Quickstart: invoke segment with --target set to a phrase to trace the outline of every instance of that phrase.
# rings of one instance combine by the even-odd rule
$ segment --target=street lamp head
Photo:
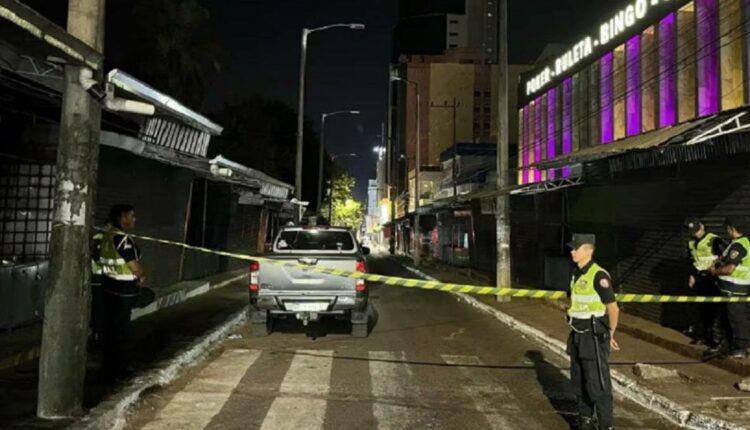
[[[351,23],[353,24],[349,24],[349,28],[353,30],[364,30],[365,28],[365,24],[359,23]]]

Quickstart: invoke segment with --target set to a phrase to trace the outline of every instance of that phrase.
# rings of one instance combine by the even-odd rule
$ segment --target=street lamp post
[[[419,267],[421,260],[421,246],[422,248],[419,219],[420,220],[419,210],[420,206],[420,166],[421,162],[420,151],[420,99],[419,86],[418,82],[409,80],[396,76],[391,76],[391,81],[399,81],[414,86],[416,97],[416,152],[415,156],[416,160],[415,177],[415,221],[414,230],[417,241],[416,248],[414,255],[414,264]]]
[[[295,196],[300,202],[302,199],[302,172],[303,150],[304,122],[304,106],[305,84],[305,76],[307,49],[307,39],[309,35],[315,32],[322,31],[334,28],[348,28],[354,30],[364,30],[365,25],[357,23],[342,23],[328,25],[311,29],[306,28],[302,28],[300,63],[298,106],[297,136],[295,182]]]
[[[361,112],[357,110],[341,110],[328,113],[323,113],[321,120],[321,136],[319,158],[318,192],[318,213],[322,202],[323,167],[325,143],[325,131],[326,119],[327,117],[341,114],[348,114],[357,115]]]
[[[330,193],[329,202],[328,219],[329,225],[333,225],[332,218],[333,197],[335,178],[335,174],[332,173],[331,176]],[[336,158],[342,157],[344,156],[357,157],[357,154],[353,153],[343,153],[341,154],[334,154],[331,158],[332,162],[334,162]]]

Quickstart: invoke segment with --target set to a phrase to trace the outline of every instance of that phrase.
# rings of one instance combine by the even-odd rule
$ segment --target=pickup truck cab
[[[274,319],[294,317],[302,321],[304,325],[324,317],[333,317],[350,320],[353,336],[366,337],[368,332],[368,322],[369,292],[365,281],[304,270],[299,268],[264,262],[250,262],[250,301],[249,314],[254,335],[265,336],[272,331]],[[313,226],[289,226],[283,228],[273,240],[272,251],[263,256],[276,261],[312,267],[322,267],[340,269],[347,271],[366,271],[365,256],[369,254],[369,249],[360,246],[351,230],[343,227]]]

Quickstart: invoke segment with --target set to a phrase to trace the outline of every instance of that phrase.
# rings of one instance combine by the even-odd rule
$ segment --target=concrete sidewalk
[[[231,315],[247,305],[246,269],[223,273],[198,281],[185,282],[157,291],[157,300],[153,305],[135,312],[131,335],[130,364],[138,373],[147,372],[170,358],[226,320]],[[0,335],[0,361],[4,366],[0,371],[0,428],[64,428],[70,421],[49,422],[35,419],[37,390],[38,354],[42,326],[38,324]],[[119,387],[100,383],[96,377],[101,357],[99,353],[89,353],[85,398],[85,408],[91,408],[116,391]]]
[[[672,330],[625,314],[616,336],[622,350],[611,355],[612,368],[639,386],[640,391],[652,393],[670,401],[672,409],[682,409],[687,422],[691,414],[699,414],[734,424],[738,428],[750,427],[750,393],[740,391],[734,386],[743,378],[744,366],[737,366],[738,374],[724,369],[711,362],[703,362],[692,354],[693,347],[689,347],[684,355],[664,347],[659,339],[669,339],[665,346],[680,342]],[[497,302],[494,296],[473,296],[475,302],[486,309],[493,309],[510,318],[503,317],[505,323],[516,321],[537,331],[544,337],[559,344],[566,341],[570,329],[564,319],[564,310],[558,305],[554,306],[539,300],[527,299],[514,299],[509,302]],[[474,284],[492,284],[485,276],[448,266],[428,263],[419,268],[421,272],[444,282]],[[637,363],[650,364],[679,372],[679,376],[665,379],[644,379],[633,374],[633,366]],[[400,258],[401,264],[410,265],[411,260]],[[732,428],[708,426],[692,428]],[[646,341],[650,336],[655,342]]]

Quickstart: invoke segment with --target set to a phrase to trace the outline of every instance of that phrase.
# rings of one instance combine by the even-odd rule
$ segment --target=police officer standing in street
[[[688,280],[688,287],[698,296],[718,296],[717,279],[712,275],[708,271],[723,253],[724,243],[717,235],[707,232],[703,223],[697,217],[690,217],[685,220],[685,226],[691,237],[688,241],[688,252],[690,264],[690,274]],[[696,334],[694,331],[694,344],[704,344],[710,348],[716,347],[717,343],[714,334],[714,328],[717,319],[718,305],[713,303],[698,303],[692,309],[700,329]]]
[[[104,313],[105,319],[102,324],[103,349],[102,376],[105,380],[114,380],[127,376],[127,371],[125,367],[127,346],[132,308],[145,279],[143,269],[140,262],[140,251],[135,242],[128,234],[134,230],[136,220],[134,206],[122,204],[113,206],[109,214],[110,226],[102,235],[100,255],[100,264],[102,268],[102,281]]]
[[[619,318],[619,308],[617,304],[611,278],[607,272],[593,261],[595,246],[595,236],[591,234],[574,234],[570,243],[572,260],[577,266],[570,287],[570,298],[571,304],[568,310],[568,320],[571,330],[567,344],[567,351],[570,356],[571,368],[571,381],[577,398],[580,429],[594,429],[594,415],[596,414],[599,429],[614,429],[612,387],[608,359],[610,350],[619,350],[619,346],[614,337]]]
[[[709,270],[711,274],[719,277],[720,281],[719,287],[722,297],[747,297],[750,289],[750,241],[744,234],[749,227],[747,219],[727,218],[724,224],[728,234],[732,241],[726,249],[716,265],[712,266]],[[721,319],[728,328],[726,343],[718,350],[722,355],[731,357],[735,359],[746,359],[749,340],[747,309],[748,302],[722,303]]]

